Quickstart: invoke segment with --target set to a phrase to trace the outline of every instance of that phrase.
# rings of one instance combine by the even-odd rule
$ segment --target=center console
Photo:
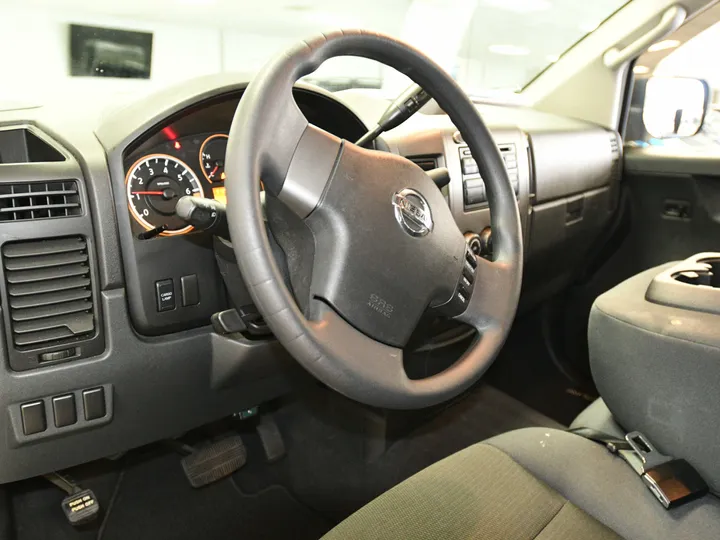
[[[594,379],[601,394],[615,418],[627,431],[640,430],[664,453],[687,459],[701,474],[715,492],[720,488],[720,467],[717,450],[720,446],[720,432],[717,428],[720,415],[720,401],[717,397],[720,384],[720,253],[702,253],[681,262],[671,263],[648,270],[625,281],[596,299],[590,317],[589,336],[590,360]]]
[[[720,253],[701,253],[673,266],[656,276],[651,283],[647,293],[648,300],[657,304],[710,313],[720,316]]]

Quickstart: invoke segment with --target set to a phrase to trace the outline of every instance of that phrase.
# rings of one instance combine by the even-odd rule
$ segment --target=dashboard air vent
[[[95,327],[88,249],[86,240],[80,236],[36,241],[26,241],[5,244],[2,249],[2,256],[9,309],[12,336],[15,346],[21,350],[32,348],[48,347],[75,342],[93,335]]]
[[[81,208],[77,182],[73,180],[65,180],[63,181],[0,184],[0,222],[32,220],[76,216],[81,215]]]
[[[437,158],[430,156],[415,156],[407,158],[411,161],[417,165],[425,171],[428,171],[437,168]]]

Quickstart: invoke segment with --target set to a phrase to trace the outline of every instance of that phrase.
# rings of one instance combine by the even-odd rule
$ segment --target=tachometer
[[[211,183],[224,181],[226,178],[224,167],[228,136],[223,134],[215,134],[207,138],[201,146],[199,157],[202,170],[205,176]]]
[[[169,155],[161,154],[152,154],[141,158],[133,164],[126,176],[126,189],[129,208],[134,219],[148,231],[165,225],[164,236],[184,234],[194,229],[175,215],[175,208],[179,199],[186,195],[204,197],[203,189],[195,173],[182,161]]]

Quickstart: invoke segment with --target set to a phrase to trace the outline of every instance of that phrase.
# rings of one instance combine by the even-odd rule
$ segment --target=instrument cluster
[[[208,133],[177,137],[172,128],[166,127],[161,131],[167,140],[155,146],[128,166],[125,180],[126,194],[130,213],[140,230],[162,236],[172,236],[186,234],[192,231],[193,227],[188,225],[175,215],[175,207],[182,196],[190,196],[214,199],[226,204],[225,185],[225,159],[228,137],[227,133]]]
[[[233,93],[197,103],[169,117],[163,122],[140,136],[130,145],[124,157],[125,183],[125,194],[131,219],[132,230],[136,237],[143,239],[184,235],[193,232],[194,228],[175,215],[176,204],[184,196],[202,197],[226,203],[225,186],[227,181],[225,167],[225,159],[230,127],[242,93]],[[353,112],[331,95],[319,90],[295,88],[294,96],[300,110],[309,122],[341,138],[354,141],[366,132],[367,128]]]

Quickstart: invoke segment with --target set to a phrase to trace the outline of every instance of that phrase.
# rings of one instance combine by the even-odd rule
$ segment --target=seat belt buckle
[[[667,509],[675,508],[707,494],[709,490],[708,486],[699,474],[687,461],[662,454],[654,447],[642,433],[636,431],[627,434],[625,438],[632,448],[635,455],[630,460],[629,451],[620,453],[636,471],[655,498]]]

